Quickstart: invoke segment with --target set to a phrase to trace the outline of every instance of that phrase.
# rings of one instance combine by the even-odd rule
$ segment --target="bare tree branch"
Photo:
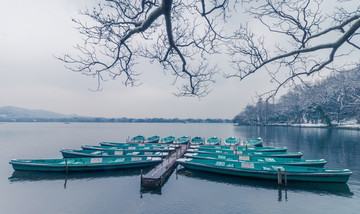
[[[233,56],[232,62],[236,72],[226,74],[226,77],[235,77],[241,80],[258,71],[262,70],[266,70],[272,79],[278,86],[267,94],[270,94],[269,99],[280,90],[279,89],[300,76],[309,76],[322,70],[332,63],[338,57],[346,55],[338,50],[343,47],[359,49],[359,39],[354,37],[360,33],[360,6],[355,12],[348,12],[341,8],[333,15],[333,19],[336,24],[322,30],[322,26],[329,23],[321,14],[320,8],[323,1],[313,0],[287,0],[279,1],[265,0],[263,1],[259,0],[260,6],[254,7],[248,2],[250,6],[247,12],[259,20],[267,29],[271,33],[284,35],[283,39],[289,38],[287,44],[277,45],[277,52],[273,49],[269,49],[265,42],[265,38],[257,35],[250,31],[248,26],[242,26],[233,36],[238,39],[230,42],[228,46],[229,53]],[[277,79],[277,74],[282,71],[283,74],[286,70],[291,71],[288,76]],[[330,38],[336,36],[335,40],[328,42]],[[318,57],[320,53],[322,57]]]
[[[224,57],[225,51],[234,71],[224,72],[226,77],[235,77],[241,80],[261,70],[267,72],[273,82],[277,84],[276,88],[270,92],[270,97],[287,84],[302,81],[301,76],[309,76],[326,68],[342,56],[360,50],[359,40],[360,28],[360,4],[354,0],[340,1],[334,11],[324,11],[323,3],[330,3],[319,0],[210,0],[143,0],[139,1],[127,0],[103,0],[95,7],[81,12],[87,19],[83,21],[77,19],[73,20],[84,39],[83,43],[74,47],[79,55],[75,56],[68,54],[57,58],[65,63],[68,69],[97,79],[99,90],[101,82],[110,79],[124,78],[124,85],[135,85],[140,74],[136,66],[146,58],[151,63],[156,62],[160,64],[165,72],[173,75],[173,85],[180,85],[177,95],[182,96],[205,96],[211,91],[209,87],[214,81],[214,74],[220,71],[219,67],[209,59],[214,55]],[[244,12],[250,17],[250,25],[235,17]],[[346,10],[345,3],[352,3],[351,11]],[[251,29],[255,22],[256,28],[261,28],[261,32]],[[236,24],[239,28],[234,28],[234,19]],[[275,43],[271,38],[279,39]]]

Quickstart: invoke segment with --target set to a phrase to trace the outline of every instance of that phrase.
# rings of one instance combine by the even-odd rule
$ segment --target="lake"
[[[276,127],[235,126],[231,124],[219,124],[135,123],[1,123],[0,128],[0,143],[1,147],[0,166],[0,213],[9,214],[32,213],[67,213],[192,213],[360,213],[360,131],[319,128]],[[134,136],[139,134],[148,137],[154,135],[165,137],[171,135],[178,137],[188,135],[193,137],[197,135],[208,138],[215,135],[224,139],[230,136],[240,137],[245,140],[262,136],[265,146],[287,146],[291,152],[302,151],[305,158],[318,159],[325,158],[328,162],[325,168],[347,168],[352,170],[353,174],[347,184],[306,183],[296,182],[289,182],[287,188],[278,186],[276,181],[250,179],[192,171],[179,167],[170,177],[161,190],[156,191],[140,190],[140,169],[101,172],[64,174],[53,173],[15,172],[8,162],[15,158],[61,158],[60,148],[78,148],[85,143],[95,145],[102,141],[123,142],[130,136]]]

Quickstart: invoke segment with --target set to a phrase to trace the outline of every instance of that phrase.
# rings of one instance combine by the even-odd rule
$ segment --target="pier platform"
[[[158,188],[162,186],[166,181],[176,167],[177,165],[176,160],[184,155],[188,147],[188,145],[181,145],[180,147],[176,149],[174,153],[172,153],[167,157],[158,165],[153,169],[146,174],[145,175],[141,175],[141,187],[152,188]]]

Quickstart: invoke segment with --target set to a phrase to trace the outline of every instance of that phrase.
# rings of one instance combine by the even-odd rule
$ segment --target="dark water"
[[[314,128],[260,127],[238,127],[231,124],[99,124],[75,123],[71,124],[53,123],[2,123],[0,127],[0,143],[1,147],[0,166],[0,213],[8,214],[15,213],[167,213],[360,213],[360,131],[348,130],[333,130]],[[354,172],[347,184],[289,183],[287,188],[279,188],[275,181],[254,180],[237,177],[231,177],[187,170],[180,167],[169,179],[161,190],[151,191],[140,189],[140,170],[130,170],[94,173],[58,174],[23,172],[14,172],[8,162],[14,158],[61,158],[60,148],[78,148],[83,144],[97,144],[101,141],[109,141],[120,142],[139,133],[146,136],[157,135],[163,136],[174,135],[178,137],[184,135],[210,137],[214,135],[224,138],[231,136],[240,136],[245,139],[261,136],[267,146],[287,146],[290,151],[300,151],[304,153],[304,158],[324,158],[328,161],[327,168],[349,168]]]

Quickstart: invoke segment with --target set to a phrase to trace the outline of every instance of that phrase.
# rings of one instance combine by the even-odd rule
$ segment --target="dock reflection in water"
[[[254,188],[258,189],[260,188],[265,189],[276,190],[277,192],[278,201],[287,200],[289,199],[291,192],[308,192],[321,195],[333,195],[351,198],[354,194],[346,183],[321,183],[299,182],[288,182],[287,187],[283,185],[279,186],[276,181],[271,180],[259,179],[255,179],[233,176],[229,176],[212,173],[197,171],[180,167],[176,172],[178,176],[184,176],[195,179],[204,180],[210,181],[216,183],[221,183],[238,186],[242,186]]]

